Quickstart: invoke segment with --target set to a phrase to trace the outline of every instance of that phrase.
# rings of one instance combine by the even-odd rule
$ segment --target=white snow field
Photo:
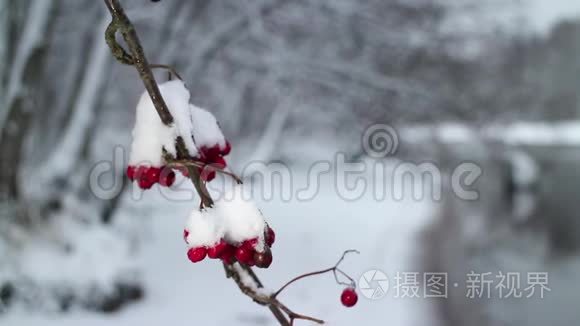
[[[396,272],[421,271],[418,266],[418,232],[430,223],[434,203],[427,201],[414,202],[409,195],[409,200],[396,201],[391,199],[375,200],[372,191],[366,191],[361,199],[350,201],[342,199],[335,190],[331,176],[323,178],[317,196],[307,201],[274,199],[266,201],[255,198],[266,219],[276,232],[276,242],[273,247],[274,262],[268,270],[256,270],[267,287],[273,291],[297,275],[333,266],[345,249],[358,249],[361,253],[347,256],[341,268],[358,281],[362,274],[370,270],[379,270],[387,274],[392,284]],[[115,314],[107,315],[76,311],[61,315],[57,314],[33,313],[15,310],[0,320],[0,324],[12,326],[53,325],[64,326],[131,325],[150,326],[167,325],[277,325],[267,309],[254,303],[240,292],[233,281],[226,279],[220,260],[206,260],[196,264],[190,263],[186,256],[187,249],[182,236],[185,221],[191,210],[199,202],[186,201],[174,202],[160,194],[156,185],[152,190],[146,192],[140,200],[134,201],[126,196],[124,216],[116,216],[121,220],[126,218],[141,219],[150,225],[147,243],[142,247],[140,261],[146,286],[146,299]],[[392,286],[385,297],[375,300],[366,299],[359,290],[359,303],[353,308],[344,308],[339,301],[343,286],[336,284],[331,273],[296,282],[280,296],[282,301],[297,312],[325,319],[329,325],[373,325],[422,326],[435,325],[428,302],[422,299],[397,298]],[[304,185],[303,178],[293,179],[296,189]],[[295,325],[311,325],[306,321],[296,321]]]

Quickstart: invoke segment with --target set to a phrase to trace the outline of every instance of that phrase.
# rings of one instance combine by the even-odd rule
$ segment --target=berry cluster
[[[200,175],[201,179],[206,182],[212,181],[216,176],[216,170],[221,170],[228,166],[223,156],[230,154],[231,148],[230,142],[226,141],[224,147],[217,144],[210,147],[206,146],[202,146],[200,149],[200,156],[195,158],[195,161],[201,163],[204,167],[194,167]],[[189,173],[186,167],[182,166],[176,168],[184,177],[189,177]]]
[[[207,257],[211,259],[220,259],[226,263],[230,264],[237,260],[239,262],[251,266],[256,266],[260,268],[268,268],[271,264],[273,259],[272,255],[271,248],[275,241],[275,233],[268,225],[264,234],[265,247],[260,248],[258,238],[254,238],[246,240],[240,243],[229,243],[223,238],[218,242],[211,246],[199,246],[190,248],[187,253],[189,260],[194,263],[200,262]],[[189,231],[184,230],[184,240],[188,242]]]
[[[356,292],[354,287],[348,287],[343,290],[343,291],[341,295],[341,303],[346,307],[352,307],[356,304],[358,300],[358,296]]]
[[[162,186],[166,187],[170,187],[175,181],[175,173],[169,168],[164,166],[160,167],[148,166],[141,165],[137,166],[129,165],[126,172],[128,178],[132,181],[137,181],[138,186],[142,189],[150,189],[155,183],[159,183]]]
[[[216,175],[216,170],[224,169],[227,165],[224,157],[230,153],[231,145],[226,139],[216,118],[212,113],[190,103],[191,94],[182,81],[178,80],[173,80],[159,85],[159,89],[171,114],[175,119],[174,123],[166,125],[161,121],[147,92],[143,93],[136,107],[136,114],[135,125],[132,132],[133,138],[127,173],[131,180],[137,180],[140,188],[149,189],[156,183],[171,185],[175,178],[174,173],[168,172],[166,179],[161,172],[165,166],[170,166],[188,177],[191,165],[200,174],[202,181],[212,181]],[[176,167],[177,162],[182,162],[181,166]]]

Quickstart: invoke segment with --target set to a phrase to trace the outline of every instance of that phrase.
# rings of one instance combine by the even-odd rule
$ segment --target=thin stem
[[[169,166],[186,166],[184,167],[193,166],[202,169],[209,167],[218,173],[222,173],[223,174],[231,177],[235,180],[237,184],[244,184],[240,177],[233,173],[225,170],[219,166],[210,164],[205,164],[205,163],[193,160],[179,160],[169,159],[165,161],[169,162]]]
[[[149,64],[149,67],[153,69],[157,69],[158,68],[167,70],[168,72],[180,80],[183,81],[183,79],[173,66],[161,64]]]
[[[295,319],[299,319],[311,321],[319,324],[323,324],[325,323],[323,320],[308,316],[301,314],[296,313],[288,308],[283,304],[277,300],[274,301],[276,302],[278,307],[284,311],[290,318],[290,325],[293,325]]]
[[[342,262],[348,253],[360,253],[356,250],[346,250],[341,257],[333,267],[318,271],[308,273],[300,275],[296,277],[289,281],[285,284],[270,297],[276,298],[280,293],[290,285],[299,280],[309,277],[323,274],[333,272],[336,282],[343,285],[354,286],[355,282],[354,280],[341,270],[338,267]],[[336,273],[337,271],[350,280],[351,284],[344,283],[339,280]]]
[[[108,44],[116,58],[124,63],[134,65],[138,72],[161,120],[166,125],[171,125],[174,121],[173,117],[167,107],[165,102],[162,97],[152,72],[150,68],[139,39],[134,27],[125,13],[118,0],[104,0],[112,17],[112,21],[106,32],[106,39]],[[130,52],[130,56],[122,55],[118,55],[123,48],[117,43],[114,37],[116,32],[120,32],[128,47]]]
[[[323,274],[330,272],[331,272],[336,268],[334,267],[327,269],[308,273],[300,275],[296,277],[289,281],[273,294],[272,297],[275,298],[285,289],[290,285],[295,282],[304,278]]]

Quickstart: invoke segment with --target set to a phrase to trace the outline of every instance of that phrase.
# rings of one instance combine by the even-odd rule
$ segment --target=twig
[[[116,59],[121,62],[127,64],[134,65],[137,70],[154,105],[159,115],[162,122],[166,125],[171,125],[174,121],[173,117],[167,107],[162,97],[152,72],[150,68],[139,39],[134,27],[126,15],[118,0],[103,0],[112,16],[112,20],[106,30],[105,35],[107,43]],[[116,41],[115,35],[119,31],[128,46],[130,53],[129,55]]]
[[[347,253],[360,253],[356,250],[346,250],[338,261],[333,267],[318,271],[308,273],[300,275],[296,277],[289,281],[285,284],[277,291],[271,297],[275,298],[285,289],[290,285],[298,280],[313,276],[319,275],[331,272],[334,274],[336,282],[339,284],[350,286],[355,286],[355,281],[345,273],[337,267],[342,263]],[[351,281],[351,283],[347,284],[340,281],[337,276],[336,272],[340,273]]]
[[[213,171],[215,171],[231,177],[235,180],[237,184],[244,184],[240,177],[233,173],[225,170],[220,166],[213,164],[207,164],[194,160],[182,160],[170,159],[166,161],[169,163],[169,166],[183,166],[187,167],[192,166],[203,170],[204,169],[209,167]]]
[[[149,64],[149,67],[153,69],[154,69],[158,68],[167,70],[168,72],[178,78],[178,79],[183,81],[183,79],[173,66],[161,64]]]
[[[264,288],[253,271],[246,265],[238,263],[231,264],[224,264],[224,269],[225,267],[227,277],[232,278],[236,283],[242,292],[243,293],[253,299],[253,301],[261,305],[267,306],[273,313],[281,325],[293,325],[294,320],[298,319],[311,321],[320,324],[324,324],[323,320],[294,312],[278,300],[275,296],[262,294],[257,292],[250,286],[244,283],[239,273],[237,273],[235,266],[238,266],[252,278],[257,288]],[[281,311],[286,312],[290,320],[289,322]]]

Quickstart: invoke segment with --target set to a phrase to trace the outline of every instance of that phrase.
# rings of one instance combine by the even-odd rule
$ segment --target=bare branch
[[[163,99],[148,63],[139,39],[134,27],[126,15],[118,0],[104,0],[112,16],[112,21],[107,29],[106,40],[116,58],[123,63],[134,65],[137,70],[154,105],[159,115],[162,122],[166,125],[171,125],[174,120]],[[129,56],[117,42],[114,37],[116,32],[120,32],[128,47],[131,54]],[[124,54],[119,54],[121,50]]]
[[[180,80],[184,81],[183,80],[183,79],[173,66],[162,64],[150,64],[149,67],[155,69],[155,68],[159,68],[163,69],[168,70],[170,74],[171,74]]]
[[[356,250],[346,250],[336,264],[333,267],[318,271],[308,273],[300,275],[294,278],[288,282],[272,295],[273,298],[275,298],[285,289],[290,285],[299,280],[309,277],[323,274],[333,272],[337,283],[345,285],[352,286],[355,284],[354,280],[341,270],[337,267],[342,263],[347,253],[360,253]],[[351,284],[347,284],[340,282],[336,274],[338,270],[340,273],[351,281]]]

